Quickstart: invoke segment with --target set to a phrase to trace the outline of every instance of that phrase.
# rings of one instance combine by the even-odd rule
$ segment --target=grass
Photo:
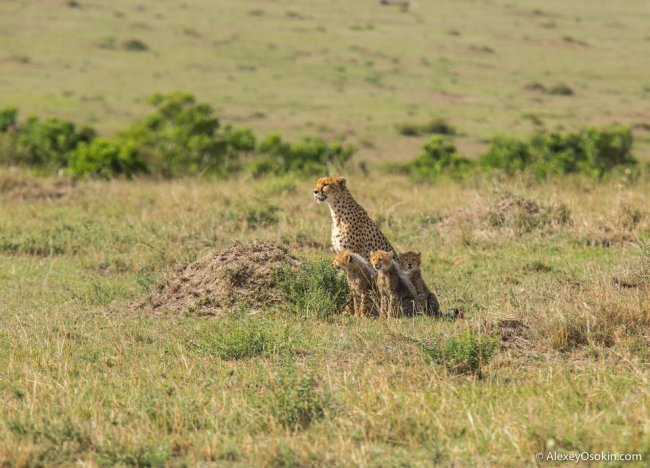
[[[252,127],[258,135],[279,133],[292,139],[320,128],[325,138],[347,133],[351,141],[373,140],[375,147],[362,149],[361,159],[403,161],[414,157],[422,141],[407,141],[392,129],[401,122],[425,123],[433,115],[443,115],[458,130],[457,145],[463,154],[476,155],[486,148],[485,140],[506,130],[521,138],[535,128],[529,120],[520,118],[520,114],[543,112],[545,125],[550,129],[576,130],[588,125],[637,124],[650,120],[644,106],[648,85],[646,59],[650,51],[644,19],[645,1],[631,0],[619,5],[581,0],[570,2],[531,0],[523,6],[503,1],[478,4],[469,14],[463,4],[453,1],[421,2],[407,13],[378,5],[352,4],[341,8],[334,3],[311,1],[294,6],[257,0],[242,2],[194,0],[182,4],[138,6],[127,0],[116,0],[108,9],[95,0],[83,2],[82,8],[70,8],[63,1],[44,8],[34,1],[1,3],[0,8],[0,45],[3,74],[0,103],[19,107],[26,114],[56,116],[94,125],[106,136],[149,112],[144,96],[153,92],[188,91],[214,106],[222,120]],[[575,95],[568,97],[528,92],[522,89],[530,82],[570,85]],[[649,132],[640,130],[636,133],[640,155],[648,161]],[[131,52],[122,46],[135,39],[150,48],[144,53]],[[588,43],[585,47],[566,40],[568,36]]]
[[[11,189],[2,195],[3,246],[0,256],[0,427],[0,460],[11,463],[64,464],[79,460],[101,464],[192,464],[209,462],[270,465],[484,463],[514,465],[532,463],[535,452],[544,450],[634,452],[650,456],[647,343],[650,327],[648,256],[650,214],[643,201],[650,195],[650,184],[643,178],[630,186],[572,178],[536,185],[512,178],[495,194],[492,183],[477,181],[416,186],[401,177],[348,175],[351,189],[398,248],[423,250],[425,277],[438,293],[443,307],[460,306],[468,319],[455,322],[420,317],[389,322],[332,315],[327,313],[336,283],[329,273],[329,213],[310,199],[311,182],[269,178],[247,186],[240,181],[87,182],[58,199],[14,198]],[[253,315],[244,307],[216,320],[182,315],[157,317],[126,310],[131,300],[140,297],[170,267],[237,241],[281,241],[312,264],[313,274],[291,278],[296,300]],[[505,191],[548,208],[562,199],[571,222],[516,224],[525,213],[515,210],[511,222],[494,223],[495,210],[502,209]],[[274,226],[241,230],[241,220],[217,215],[237,200],[232,195],[261,196],[280,211]],[[523,331],[507,337],[497,324],[503,319],[525,322]],[[23,174],[5,173],[39,185],[52,182]],[[376,190],[375,177],[380,177],[388,189]]]

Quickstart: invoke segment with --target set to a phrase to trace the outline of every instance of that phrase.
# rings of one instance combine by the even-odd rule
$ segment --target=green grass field
[[[394,125],[442,117],[456,127],[455,144],[471,158],[481,152],[494,134],[524,136],[539,128],[576,130],[588,125],[628,124],[634,128],[636,158],[650,162],[650,34],[647,1],[420,1],[409,13],[371,1],[113,2],[30,2],[0,2],[0,107],[16,105],[24,115],[55,116],[91,124],[108,136],[149,112],[145,99],[150,93],[186,90],[214,106],[223,122],[249,126],[261,134],[344,136],[360,148],[346,172],[349,188],[399,250],[422,250],[424,275],[445,307],[461,307],[466,318],[453,322],[422,317],[387,321],[344,316],[314,317],[277,302],[255,313],[242,304],[213,319],[188,312],[160,314],[132,307],[180,265],[240,242],[276,242],[303,260],[331,259],[329,211],[310,196],[314,179],[290,175],[280,178],[77,181],[61,176],[42,177],[18,168],[0,168],[0,466],[104,465],[173,466],[535,466],[537,453],[639,453],[643,462],[608,461],[605,466],[643,466],[650,458],[650,183],[647,170],[634,179],[615,176],[599,182],[578,175],[540,181],[524,176],[477,176],[461,182],[420,183],[378,170],[378,163],[412,159],[425,138],[400,136]],[[554,95],[547,91],[560,83],[571,87],[573,95]],[[129,50],[128,41],[140,40],[147,50]],[[368,175],[357,163],[368,160]]]
[[[33,1],[5,2],[0,6],[0,103],[19,106],[25,114],[51,115],[91,124],[107,134],[123,128],[148,110],[143,98],[152,93],[185,90],[214,105],[224,121],[244,123],[261,133],[347,135],[352,141],[366,143],[361,158],[401,159],[414,155],[420,143],[399,137],[393,126],[406,121],[425,121],[432,117],[445,117],[460,129],[459,146],[471,156],[484,148],[484,140],[498,134],[527,134],[535,128],[533,120],[550,129],[621,123],[637,126],[637,149],[641,156],[649,160],[650,136],[648,131],[650,86],[647,58],[650,52],[650,31],[647,25],[648,4],[643,0],[628,0],[623,3],[581,0],[568,3],[560,0],[514,2],[422,1],[408,14],[372,0],[351,3],[343,0],[290,2],[253,0],[237,2],[199,0],[151,3],[80,1],[81,8],[69,8],[64,0],[46,3]],[[525,89],[534,82],[549,88],[564,83],[574,91],[574,96],[558,96]],[[124,49],[125,42],[139,39],[150,49],[141,52]]]

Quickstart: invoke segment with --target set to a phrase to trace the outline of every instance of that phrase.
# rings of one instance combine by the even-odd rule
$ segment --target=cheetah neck
[[[328,204],[333,223],[338,224],[342,215],[345,214],[363,214],[367,216],[367,212],[363,208],[354,198],[351,193],[346,190],[340,193],[334,198],[328,199],[326,203]]]
[[[415,269],[407,272],[405,271],[406,276],[412,281],[414,282],[417,280],[421,279],[421,270],[419,269]]]
[[[410,272],[406,273],[407,278],[411,281],[411,283],[415,286],[416,290],[422,290],[426,288],[426,284],[423,279],[422,277],[421,270],[417,269]]]

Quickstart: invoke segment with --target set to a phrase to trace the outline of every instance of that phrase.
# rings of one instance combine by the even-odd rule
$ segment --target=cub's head
[[[341,250],[343,251],[338,252],[336,256],[333,261],[334,268],[339,269],[344,269],[348,267],[352,261],[352,256],[350,251],[346,250]]]
[[[408,252],[399,254],[399,262],[401,267],[404,272],[409,273],[414,272],[419,270],[421,265],[421,253],[415,252]]]
[[[383,270],[385,271],[389,269],[393,260],[393,253],[380,250],[371,253],[370,260],[371,265],[378,271]]]
[[[339,194],[347,190],[346,187],[346,179],[343,177],[323,177],[317,180],[313,192],[314,198],[319,202],[324,202],[330,197],[335,197]]]

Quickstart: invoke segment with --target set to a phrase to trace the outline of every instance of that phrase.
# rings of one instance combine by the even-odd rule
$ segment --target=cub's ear
[[[392,259],[394,258],[394,253],[395,252],[391,251],[387,254],[389,254],[389,258]]]
[[[350,262],[352,256],[350,252],[348,252],[345,254],[345,258],[346,262]]]
[[[337,180],[338,183],[341,188],[345,188],[346,186],[346,178],[344,177],[338,177]]]
[[[416,253],[417,258],[421,260],[422,256],[420,252]]]

